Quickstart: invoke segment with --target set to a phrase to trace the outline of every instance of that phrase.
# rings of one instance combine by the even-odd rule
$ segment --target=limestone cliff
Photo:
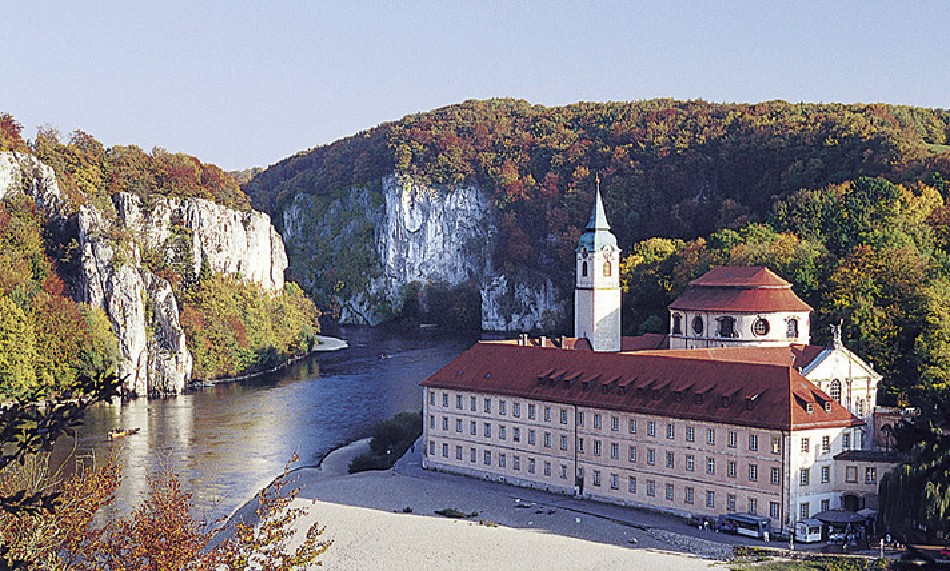
[[[405,177],[390,175],[369,186],[331,194],[296,194],[277,216],[287,248],[293,275],[312,291],[332,292],[339,305],[341,322],[377,325],[400,311],[407,298],[430,283],[441,282],[453,287],[468,283],[477,287],[481,294],[481,324],[483,329],[517,331],[547,328],[564,317],[563,301],[557,288],[547,279],[522,272],[513,277],[492,264],[499,234],[496,210],[490,208],[488,196],[477,186],[448,185],[434,188]]]
[[[52,169],[28,158],[0,152],[0,197],[20,187],[30,195],[60,229],[59,239],[77,241],[74,283],[67,284],[78,299],[102,307],[109,317],[119,341],[121,356],[118,373],[130,391],[138,395],[179,393],[191,377],[192,360],[179,319],[179,309],[170,283],[153,271],[156,265],[174,264],[193,278],[206,270],[239,275],[261,283],[266,289],[282,289],[287,260],[283,243],[265,213],[236,211],[203,199],[151,198],[146,205],[139,197],[125,192],[114,195],[110,204],[86,204],[70,209],[59,191]]]

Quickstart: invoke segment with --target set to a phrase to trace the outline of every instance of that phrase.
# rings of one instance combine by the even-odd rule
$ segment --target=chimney
[[[542,334],[539,338],[539,344],[541,347],[545,347],[547,343],[547,337],[543,335]]]
[[[565,335],[561,335],[561,348],[563,349],[567,349],[568,347],[567,337]]]

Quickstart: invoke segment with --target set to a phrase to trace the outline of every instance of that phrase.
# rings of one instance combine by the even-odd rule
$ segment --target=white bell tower
[[[575,316],[575,337],[588,339],[594,351],[606,352],[621,351],[621,294],[619,276],[619,265],[620,253],[615,236],[611,233],[605,214],[597,175],[594,206],[585,233],[580,237],[576,255]]]

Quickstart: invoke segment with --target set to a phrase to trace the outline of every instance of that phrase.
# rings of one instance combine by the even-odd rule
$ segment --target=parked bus
[[[768,540],[771,532],[770,519],[767,517],[750,514],[730,514],[719,516],[719,527],[720,531],[729,532],[751,537]]]

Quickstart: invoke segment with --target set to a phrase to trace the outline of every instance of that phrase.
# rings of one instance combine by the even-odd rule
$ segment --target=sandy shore
[[[673,547],[665,533],[612,517],[612,506],[601,507],[589,502],[469,478],[421,470],[418,453],[405,455],[394,470],[347,475],[349,460],[369,446],[366,439],[334,451],[316,468],[305,468],[293,472],[300,494],[298,505],[309,509],[309,514],[299,522],[302,528],[315,521],[326,526],[326,536],[335,542],[321,560],[327,569],[513,569],[536,568],[555,570],[584,569],[639,569],[687,571],[725,567],[723,563],[667,551]],[[478,511],[478,516],[465,520],[453,520],[434,515],[435,510],[452,507],[469,513]],[[408,506],[413,513],[403,513]]]

